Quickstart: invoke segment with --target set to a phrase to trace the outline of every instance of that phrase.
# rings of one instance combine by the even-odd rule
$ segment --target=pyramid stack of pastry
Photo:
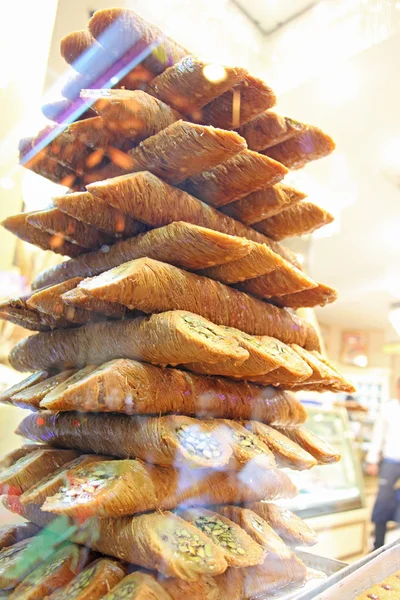
[[[9,360],[16,370],[34,373],[2,395],[1,400],[31,410],[16,432],[32,442],[7,455],[0,463],[0,487],[5,505],[31,523],[4,531],[1,539],[0,588],[16,588],[11,597],[92,598],[154,598],[177,600],[189,593],[200,599],[248,598],[305,580],[308,572],[291,548],[316,543],[315,535],[302,520],[272,501],[297,495],[285,468],[300,470],[339,460],[337,453],[303,426],[307,414],[293,392],[299,389],[349,391],[353,388],[321,353],[316,329],[292,310],[334,301],[336,290],[307,276],[280,239],[310,232],[333,219],[327,212],[304,200],[305,195],[281,182],[288,171],[332,152],[334,142],[319,129],[270,112],[275,99],[272,89],[240,68],[223,68],[218,81],[207,79],[207,65],[130,10],[115,9],[95,12],[86,31],[72,33],[61,42],[62,54],[79,72],[64,91],[70,99],[44,109],[57,120],[86,111],[68,125],[55,125],[21,142],[21,164],[71,189],[68,194],[53,199],[53,208],[9,217],[2,225],[25,241],[71,258],[37,275],[30,294],[0,304],[0,316],[35,332],[15,346]],[[51,532],[54,553],[32,552],[46,531]],[[124,89],[102,89],[112,76]],[[105,555],[97,561],[84,547]]]

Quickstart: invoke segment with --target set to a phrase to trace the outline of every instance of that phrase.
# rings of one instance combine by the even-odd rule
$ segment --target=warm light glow
[[[299,253],[297,253],[296,256],[297,259],[300,264],[304,264],[305,258],[303,254]]]
[[[367,366],[368,364],[368,360],[367,356],[363,355],[359,355],[355,357],[353,361],[355,365],[356,365],[363,368]]]
[[[206,65],[203,69],[203,73],[205,78],[210,82],[215,83],[223,81],[226,77],[226,71],[223,66],[218,64],[211,63]]]
[[[7,190],[9,190],[13,188],[14,187],[14,183],[13,180],[9,177],[3,177],[0,182],[1,187]]]
[[[400,168],[400,136],[395,136],[388,139],[383,145],[381,151],[381,155],[384,167],[389,168],[396,169]]]
[[[329,106],[341,106],[348,103],[358,96],[359,88],[359,80],[360,74],[348,65],[346,64],[342,64],[337,67],[329,71],[329,75],[324,77],[321,82],[321,93],[322,101]]]
[[[400,303],[397,303],[392,306],[389,313],[389,320],[391,324],[395,330],[398,335],[400,335]]]

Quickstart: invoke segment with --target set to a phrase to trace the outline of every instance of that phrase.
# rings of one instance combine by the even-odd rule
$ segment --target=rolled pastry
[[[319,159],[332,153],[335,148],[335,144],[333,140],[319,128],[309,125],[305,131],[301,132],[296,136],[271,147],[264,151],[265,154],[283,164],[290,169],[300,169],[310,162]]]
[[[49,600],[65,600],[66,597],[69,600],[100,600],[124,578],[125,574],[125,570],[121,563],[107,558],[100,558],[89,565],[67,585],[60,590],[52,593]]]
[[[9,397],[12,403],[22,408],[38,409],[41,401],[44,397],[63,382],[71,377],[75,372],[74,368],[47,378],[39,382],[20,391],[14,393]],[[87,372],[95,367],[86,367]]]
[[[308,307],[312,308],[316,306],[325,306],[326,304],[334,302],[337,298],[338,294],[336,290],[322,283],[318,283],[317,287],[305,290],[282,296],[269,298],[270,302],[278,306],[291,308],[295,310],[302,307]]]
[[[12,350],[9,358],[14,368],[21,371],[48,368],[67,369],[73,366],[81,367],[92,364],[101,364],[115,358],[127,357],[161,365],[190,363],[194,358],[205,361],[215,362],[223,357],[244,361],[248,355],[247,351],[240,347],[233,337],[217,326],[197,315],[184,311],[171,311],[171,312],[128,320],[113,322],[95,323],[65,332],[57,331],[35,335],[20,341]]]
[[[285,238],[310,234],[321,227],[333,222],[334,218],[330,213],[311,202],[302,201],[265,220],[256,223],[254,226],[257,230],[275,240],[279,241]]]
[[[305,521],[286,508],[277,505],[269,502],[256,502],[248,505],[249,508],[268,523],[285,542],[291,546],[312,546],[316,544],[318,540],[315,531],[312,530]]]
[[[317,436],[311,431],[304,427],[294,429],[290,428],[283,428],[279,427],[279,431],[283,433],[288,437],[299,445],[313,456],[317,460],[319,464],[328,464],[338,462],[342,456],[328,443]]]
[[[297,135],[306,129],[308,125],[287,117],[283,116],[271,111],[266,111],[257,117],[249,122],[239,129],[239,133],[246,139],[249,149],[257,151],[265,150],[265,149],[276,145]]]

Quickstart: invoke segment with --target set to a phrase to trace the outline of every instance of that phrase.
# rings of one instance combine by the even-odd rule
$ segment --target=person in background
[[[381,411],[374,428],[371,446],[366,459],[367,463],[366,471],[369,476],[379,476],[379,488],[371,519],[375,526],[375,533],[374,550],[384,545],[388,521],[396,520],[397,496],[395,485],[400,476],[400,377],[397,381],[397,393],[396,397],[383,405]]]

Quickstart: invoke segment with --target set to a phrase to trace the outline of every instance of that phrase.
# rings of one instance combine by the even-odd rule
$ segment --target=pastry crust
[[[5,454],[0,460],[0,472],[7,469],[13,465],[21,458],[23,458],[33,452],[47,448],[49,446],[44,446],[40,444],[26,444],[22,446]]]
[[[104,89],[102,90],[84,90],[80,93],[82,98],[93,103],[92,107],[103,120],[109,131],[127,138],[132,142],[139,142],[158,133],[176,121],[181,119],[182,115],[166,104],[148,93],[140,90],[131,91],[120,89],[114,90]]]
[[[283,263],[281,267],[271,272],[258,277],[240,282],[236,287],[240,290],[261,299],[269,299],[276,296],[285,295],[299,291],[311,289],[311,290],[317,286],[317,283],[302,271],[293,265]]]
[[[214,508],[217,513],[225,516],[236,523],[242,528],[259,544],[266,549],[268,558],[285,560],[292,557],[293,553],[269,524],[254,511],[247,508],[231,505],[218,505]],[[258,505],[263,503],[254,503]]]
[[[33,504],[40,506],[45,502],[47,498],[56,494],[63,485],[66,485],[67,481],[66,477],[68,472],[77,467],[99,462],[103,463],[107,458],[100,455],[81,455],[75,459],[64,464],[46,477],[42,478],[19,497],[20,502],[23,506]]]
[[[278,429],[285,435],[298,444],[315,458],[319,464],[328,464],[338,462],[342,456],[328,443],[317,436],[308,429],[304,427],[294,428],[279,427]]]
[[[88,250],[95,249],[105,244],[109,244],[113,243],[114,239],[94,227],[81,222],[70,216],[62,212],[57,208],[50,208],[43,211],[27,213],[26,218],[28,224],[33,226],[50,234],[64,238],[68,241]]]
[[[14,464],[7,468],[2,470],[0,474],[0,490],[2,494],[19,495],[33,485],[40,479],[46,476],[63,464],[77,457],[77,452],[73,450],[56,450],[47,448],[42,450],[38,449],[17,460]]]
[[[306,194],[285,184],[278,184],[271,187],[265,187],[223,207],[221,212],[247,225],[251,225],[280,213],[284,210],[296,204],[305,198]]]
[[[58,328],[68,328],[74,325],[63,317],[58,318],[42,313],[35,309],[29,308],[27,302],[33,294],[28,294],[19,298],[14,298],[0,303],[0,319],[8,321],[32,331],[46,332]]]
[[[374,585],[358,596],[355,600],[394,600],[397,598],[400,591],[400,571],[397,571],[391,575],[387,577],[381,582]]]
[[[155,75],[163,72],[166,68],[190,53],[189,51],[164,34],[157,26],[145,20],[133,10],[124,8],[98,9],[89,21],[88,27],[91,34],[103,47],[112,52],[118,57],[123,57],[125,62],[129,62],[136,58],[145,49],[154,48],[153,52],[147,54],[141,64]]]
[[[276,215],[257,223],[253,226],[258,230],[276,241],[279,241],[285,238],[309,234],[323,226],[333,222],[334,218],[329,212],[310,202],[302,201]]]
[[[186,56],[174,65],[165,70],[162,74],[153,79],[147,89],[148,92],[184,114],[196,113],[204,106],[229,90],[246,77],[246,70],[239,67],[223,67],[223,77],[215,82],[207,78],[207,63],[193,56]]]
[[[40,414],[43,429],[53,427],[52,443],[64,448],[75,448],[87,453],[97,453],[124,458],[136,458],[162,466],[184,465],[204,468],[219,467],[228,464],[232,451],[225,435],[205,422],[188,417],[175,415],[159,417],[154,417],[95,414],[79,417],[79,413],[71,413],[53,414],[46,411]],[[196,450],[203,440],[208,450],[204,452]],[[193,437],[193,443],[189,442]]]
[[[19,598],[26,600],[35,600],[41,598],[46,598],[55,591],[62,588],[74,578],[89,560],[89,554],[86,548],[80,547],[74,544],[70,543],[63,545],[52,554],[52,556],[38,566],[19,584],[10,596],[16,600]]]
[[[15,588],[41,561],[44,558],[38,553],[32,553],[29,547],[31,545],[34,538],[27,538],[15,544],[0,551],[0,588],[3,590]],[[3,496],[3,503],[7,506],[7,496]]]
[[[226,517],[211,510],[200,508],[191,508],[179,511],[179,515],[210,537],[214,544],[222,549],[225,558],[229,567],[242,568],[258,565],[263,563],[265,558],[266,552],[264,548],[258,544],[239,526],[233,521]]]
[[[66,166],[62,165],[48,156],[46,147],[40,150],[34,148],[35,137],[21,139],[19,144],[20,158],[20,164],[26,168],[46,178],[55,183],[71,187],[78,181],[78,174],[73,170]]]
[[[292,512],[290,510],[269,502],[256,502],[249,504],[249,508],[253,511],[268,523],[285,542],[291,546],[312,546],[316,544],[318,540],[315,531],[310,528],[307,523]]]
[[[52,200],[55,206],[65,213],[78,220],[93,226],[111,236],[119,238],[126,238],[131,237],[143,232],[148,228],[145,225],[125,214],[99,198],[96,198],[88,192],[76,192],[67,194],[63,196],[55,197]]]
[[[100,600],[122,580],[126,574],[123,566],[116,561],[108,558],[100,558],[89,565],[66,586],[59,591],[55,592],[51,595],[49,600],[65,600],[66,597],[69,600]]]
[[[286,467],[296,470],[303,470],[312,468],[318,464],[314,457],[286,436],[272,427],[256,421],[249,421],[242,424],[255,435],[270,449],[278,463],[279,466]]]
[[[211,127],[199,125],[183,121],[177,121],[153,136],[143,141],[135,148],[128,153],[131,161],[125,172],[129,173],[148,170],[155,175],[161,177],[167,182],[177,184],[188,178],[213,167],[229,159],[246,148],[246,143],[237,133]]]
[[[166,313],[117,322],[94,323],[66,332],[57,331],[39,334],[22,340],[12,349],[9,360],[16,370],[29,371],[45,368],[67,369],[73,366],[82,367],[89,364],[101,364],[115,358],[131,358],[161,365],[175,365],[190,362],[195,358],[211,362],[215,362],[223,357],[234,358],[239,362],[245,360],[249,354],[227,332],[198,315],[184,311],[171,311]],[[106,338],[108,343],[104,344]]]
[[[92,312],[92,316],[87,319],[86,322],[93,320],[104,320],[98,316],[103,315],[108,318],[119,319],[133,315],[121,305],[97,300],[83,294],[79,288],[75,288],[71,290],[63,293],[61,298],[64,305],[68,306],[76,310],[84,310],[88,312]],[[75,278],[80,280],[82,278]]]
[[[31,387],[44,381],[50,377],[51,373],[47,371],[38,371],[32,374],[25,378],[21,381],[7,389],[0,394],[0,402],[7,404],[12,403],[11,399],[13,395],[24,391]],[[0,461],[0,469],[2,463],[3,457]]]
[[[266,111],[240,128],[239,133],[246,139],[249,149],[257,151],[265,150],[265,149],[278,144],[297,135],[306,129],[308,125],[287,117],[283,116],[271,111]]]
[[[245,78],[231,90],[226,92],[208,104],[200,111],[199,118],[201,122],[225,129],[235,129],[253,119],[258,115],[270,108],[276,103],[276,97],[272,89],[259,79],[248,74]]]
[[[37,534],[40,530],[40,528],[32,523],[26,522],[21,524],[11,525],[6,525],[0,528],[0,551],[33,536]]]
[[[198,375],[176,369],[163,368],[127,359],[117,359],[101,366],[93,371],[81,370],[73,380],[67,380],[49,393],[41,402],[41,407],[55,411],[108,412],[118,412],[128,414],[185,414],[189,416],[241,419],[254,419],[271,424],[282,425],[298,425],[305,421],[306,413],[302,405],[291,392],[286,392],[272,388],[263,388],[243,382],[233,382],[228,379]]]
[[[79,286],[86,294],[108,301],[121,303],[131,309],[138,309],[150,314],[171,310],[185,310],[190,309],[217,324],[236,328],[253,335],[269,335],[277,338],[286,343],[297,343],[311,350],[320,348],[317,335],[311,325],[286,311],[275,307],[230,288],[220,283],[198,275],[192,274],[167,264],[147,258],[142,258],[124,264],[94,278],[83,281]]]
[[[44,250],[50,250],[57,254],[72,257],[76,257],[88,251],[83,247],[65,240],[64,236],[59,234],[54,235],[46,231],[41,230],[29,223],[27,217],[35,213],[22,213],[8,217],[1,223],[3,227],[15,235],[19,238]]]
[[[84,259],[68,261],[47,269],[36,277],[32,285],[34,289],[58,283],[74,277],[88,277],[97,275],[111,268],[117,267],[130,260],[146,256],[182,267],[191,270],[198,270],[202,268],[235,261],[247,255],[252,248],[251,244],[245,239],[235,236],[230,236],[192,224],[178,221],[129,239],[117,242],[106,251],[100,250],[86,254]]]
[[[10,397],[10,401],[15,405],[21,408],[38,409],[41,401],[44,397],[63,382],[71,377],[76,371],[71,369],[47,378],[39,382],[20,391],[13,393]]]
[[[300,133],[296,136],[280,143],[265,150],[265,154],[283,164],[290,169],[300,169],[310,162],[319,159],[332,153],[335,148],[335,144],[331,137],[318,128],[314,126],[309,125],[306,130]]]
[[[203,172],[186,180],[184,186],[186,191],[203,201],[217,208],[230,203],[266,186],[278,183],[288,172],[284,166],[262,155],[246,149],[232,158],[209,170]]]
[[[327,284],[318,283],[317,287],[304,290],[290,294],[277,297],[268,298],[270,302],[278,306],[291,308],[295,310],[302,307],[308,307],[312,308],[316,306],[325,306],[326,304],[334,302],[337,298],[338,294],[336,290],[326,285]]]
[[[297,264],[297,259],[290,251],[251,228],[247,227],[216,210],[183,191],[167,184],[154,175],[148,172],[142,172],[134,174],[118,177],[108,180],[87,185],[89,191],[123,212],[153,227],[160,227],[176,221],[183,221],[231,235],[242,237],[260,243],[265,243],[274,251],[293,264]]]
[[[155,576],[148,572],[135,571],[126,577],[108,593],[103,597],[103,600],[122,600],[125,598],[132,600],[172,600],[171,596],[157,580]],[[170,581],[174,584],[177,580],[189,586],[190,592],[193,585],[197,585],[197,582],[191,583],[184,582],[175,578],[171,579],[170,578],[165,581]]]
[[[299,379],[304,378],[311,372],[304,361],[298,354],[285,344],[274,338],[266,336],[251,336],[243,332],[233,328],[225,328],[227,332],[231,333],[242,347],[249,353],[249,357],[242,363],[238,364],[231,360],[225,359],[214,364],[197,362],[188,364],[187,368],[196,372],[211,375],[221,375],[233,378],[254,378],[259,375],[263,375],[280,368],[285,369]]]

